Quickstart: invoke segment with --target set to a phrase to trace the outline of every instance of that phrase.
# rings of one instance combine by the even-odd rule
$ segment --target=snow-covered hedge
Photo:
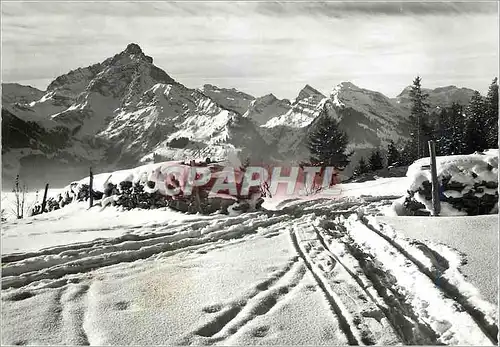
[[[260,208],[262,201],[260,194],[255,194],[250,198],[238,198],[225,194],[218,194],[212,197],[205,189],[197,189],[197,194],[182,194],[172,197],[167,194],[167,184],[168,169],[173,166],[182,167],[186,169],[182,174],[176,176],[177,183],[181,188],[191,179],[187,171],[189,164],[179,161],[170,161],[159,163],[149,164],[130,169],[106,173],[95,174],[93,180],[93,196],[94,202],[104,208],[109,205],[121,206],[128,210],[135,208],[151,209],[155,208],[168,207],[184,212],[193,213],[203,213],[208,214],[220,211],[224,213],[243,212]],[[44,213],[61,208],[74,201],[88,201],[90,194],[89,184],[90,180],[88,176],[78,181],[73,182],[64,188],[62,193],[48,199]],[[209,168],[214,177],[223,174],[223,168],[222,164],[198,162],[196,166]],[[41,204],[39,204],[32,210],[32,215],[42,213]]]
[[[440,188],[441,215],[474,215],[498,213],[498,149],[467,155],[461,155],[437,157],[437,171]],[[432,210],[432,198],[431,171],[421,168],[431,163],[428,157],[416,161],[408,168],[407,175],[411,182],[406,196],[399,201],[395,203],[394,210],[400,215],[429,215]]]

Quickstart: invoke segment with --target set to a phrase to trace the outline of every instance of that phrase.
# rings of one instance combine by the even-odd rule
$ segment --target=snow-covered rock
[[[441,215],[472,215],[497,213],[498,199],[498,150],[489,150],[482,153],[476,153],[469,155],[443,156],[436,159],[438,179],[440,189]],[[404,205],[406,209],[405,213],[417,213],[430,214],[432,210],[432,204],[431,171],[423,168],[429,164],[429,158],[423,158],[416,161],[408,168],[407,175],[409,180],[408,194],[405,198]],[[395,204],[401,204],[401,200]]]

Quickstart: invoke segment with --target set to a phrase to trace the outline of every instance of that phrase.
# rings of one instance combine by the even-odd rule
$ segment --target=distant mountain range
[[[33,189],[49,182],[57,186],[86,175],[90,165],[97,172],[127,168],[156,160],[191,159],[200,158],[225,159],[229,151],[238,151],[241,159],[250,158],[252,162],[269,161],[298,162],[307,158],[306,139],[321,110],[336,118],[347,133],[355,152],[354,161],[375,147],[386,146],[389,140],[401,141],[407,138],[409,110],[408,88],[395,98],[391,99],[378,92],[360,88],[349,82],[339,83],[327,97],[308,84],[300,91],[295,100],[279,99],[272,94],[255,97],[238,90],[222,88],[208,84],[198,89],[190,89],[175,80],[153,63],[153,58],[146,55],[137,44],[129,44],[125,50],[97,64],[71,71],[50,83],[46,91],[13,83],[2,84],[2,175],[5,188],[18,173]],[[467,104],[473,90],[450,86],[427,91],[432,107],[449,105],[454,101]]]

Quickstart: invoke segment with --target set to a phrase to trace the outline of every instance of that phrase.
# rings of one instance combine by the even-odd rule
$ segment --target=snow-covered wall
[[[481,153],[476,153],[468,155],[461,155],[437,157],[437,172],[440,189],[441,215],[472,215],[498,213],[498,149],[491,149]],[[421,168],[430,164],[430,157],[417,160],[408,168],[407,175],[411,182],[408,188],[408,193],[405,197],[395,204],[395,209],[399,214],[414,215],[428,215],[432,210],[432,203],[431,170]]]

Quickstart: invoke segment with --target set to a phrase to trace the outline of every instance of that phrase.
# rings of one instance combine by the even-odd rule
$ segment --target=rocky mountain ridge
[[[223,159],[231,152],[238,152],[241,159],[250,158],[253,162],[274,161],[299,162],[308,158],[306,146],[307,136],[322,111],[339,120],[341,127],[348,133],[352,147],[358,154],[376,147],[385,146],[389,140],[399,141],[407,137],[407,121],[409,112],[405,105],[405,91],[395,101],[380,93],[360,88],[349,82],[339,83],[327,97],[308,84],[299,92],[294,100],[279,99],[273,94],[256,97],[240,91],[207,84],[198,89],[190,89],[175,80],[153,63],[153,58],[146,55],[137,44],[129,44],[125,50],[99,63],[73,70],[51,82],[46,91],[17,84],[2,84],[2,171],[4,182],[8,182],[18,173],[37,187],[48,181],[64,180],[64,184],[87,174],[90,165],[100,172],[126,168],[153,161],[204,158]]]

